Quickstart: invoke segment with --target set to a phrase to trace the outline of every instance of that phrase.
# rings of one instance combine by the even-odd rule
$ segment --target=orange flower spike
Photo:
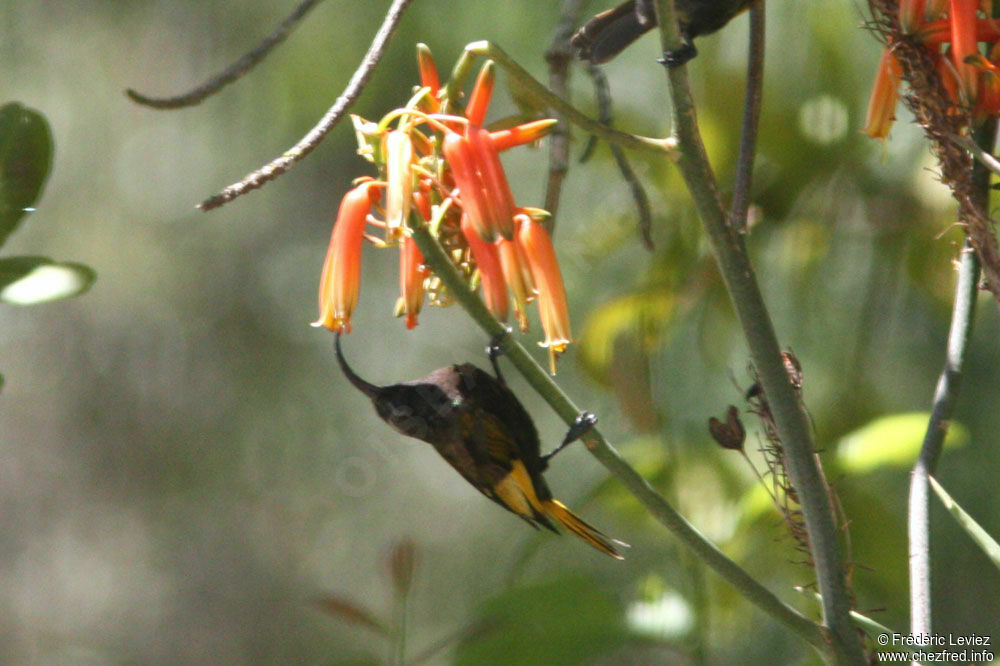
[[[413,182],[412,165],[414,156],[412,143],[408,134],[401,130],[392,130],[386,135],[385,143],[387,190],[387,198],[385,216],[387,241],[396,241],[402,236],[404,224],[409,215],[413,192]]]
[[[883,51],[870,98],[867,112],[865,126],[861,131],[872,138],[881,139],[887,138],[895,118],[895,111],[899,97],[898,91],[901,75],[901,67],[888,46]]]
[[[497,245],[482,240],[471,223],[467,214],[461,216],[460,228],[468,244],[479,271],[484,300],[489,311],[500,321],[507,321],[509,314],[509,299],[499,255]]]
[[[976,12],[978,8],[978,0],[949,0],[949,18],[951,25],[952,51],[955,66],[959,74],[960,87],[964,95],[964,101],[970,105],[974,103],[978,95],[978,74],[975,66],[967,62],[968,57],[978,54],[978,45],[976,33]]]
[[[528,329],[528,321],[526,312],[527,304],[534,300],[535,289],[527,260],[518,244],[513,240],[508,240],[501,238],[495,242],[504,279],[514,301],[515,316],[518,322],[519,329],[523,332]]]
[[[546,340],[541,346],[549,348],[550,372],[555,375],[557,357],[564,352],[571,340],[567,299],[553,244],[547,231],[538,223],[525,214],[517,214],[518,226],[517,243],[521,246],[528,261],[538,293],[540,319],[546,334]]]
[[[920,25],[924,22],[925,8],[925,0],[900,0],[899,5],[899,18],[901,30],[903,34],[911,34],[915,32]]]
[[[458,189],[463,210],[469,215],[470,222],[484,241],[491,242],[496,236],[496,229],[492,226],[484,191],[473,151],[467,139],[462,135],[450,131],[445,133],[442,145],[442,152],[448,163],[453,180]]]
[[[478,127],[483,125],[485,119],[487,108],[490,102],[495,80],[495,67],[493,61],[487,60],[483,66],[474,85],[467,105],[465,114],[470,125]]]
[[[349,333],[351,329],[350,318],[358,299],[360,288],[361,252],[367,218],[372,205],[379,201],[381,194],[378,183],[369,179],[348,191],[341,202],[321,276],[319,295],[320,317],[312,326],[323,326],[333,331]]]
[[[431,272],[424,266],[424,258],[416,243],[412,237],[407,236],[404,240],[400,250],[400,288],[401,292],[400,303],[401,314],[405,314],[405,324],[407,329],[411,329],[418,325],[417,316],[421,310],[424,298],[424,280]]]
[[[515,210],[514,200],[497,150],[493,144],[490,134],[485,128],[469,126],[466,130],[466,138],[473,153],[474,162],[481,181],[486,207],[484,212],[488,217],[487,226],[491,227],[506,239],[512,239],[514,234],[513,218]]]
[[[526,123],[512,128],[494,131],[489,134],[496,151],[501,152],[515,146],[531,143],[540,139],[549,133],[559,121],[555,119],[545,119]]]

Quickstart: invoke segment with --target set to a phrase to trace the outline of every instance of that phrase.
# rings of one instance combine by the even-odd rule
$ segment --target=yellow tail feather
[[[542,503],[546,514],[562,525],[569,531],[585,541],[593,547],[619,560],[625,559],[615,548],[615,544],[628,547],[624,543],[610,538],[591,526],[574,514],[563,504],[557,500],[551,499]]]

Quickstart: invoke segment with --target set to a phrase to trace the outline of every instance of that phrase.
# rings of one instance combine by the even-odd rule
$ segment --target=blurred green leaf
[[[883,466],[908,466],[913,464],[920,450],[930,416],[926,411],[895,414],[879,418],[844,436],[837,447],[837,461],[845,470],[864,473]],[[944,443],[945,450],[965,445],[969,438],[968,430],[959,423],[951,421]]]
[[[96,280],[96,273],[90,268],[82,264],[70,262],[60,263],[45,257],[35,256],[14,256],[0,259],[0,301],[17,305],[32,305],[76,296],[88,290]]]
[[[607,652],[623,644],[629,636],[624,624],[624,609],[619,601],[595,585],[594,579],[580,576],[558,578],[528,587],[517,588],[489,600],[482,609],[482,617],[498,624],[498,630],[486,633],[462,642],[457,648],[455,663],[480,666],[486,664],[579,664],[594,656]]]
[[[1000,570],[1000,545],[947,493],[934,477],[928,477],[931,485],[945,507],[958,523],[976,543],[990,559],[996,567]]]
[[[0,245],[14,231],[19,222],[37,201],[51,169],[53,154],[53,141],[50,128],[44,116],[15,102],[0,107]]]
[[[591,376],[606,384],[611,383],[615,343],[619,336],[626,333],[635,333],[634,338],[648,349],[655,348],[662,331],[671,324],[675,303],[673,294],[661,292],[644,292],[624,295],[606,303],[592,313],[585,323],[578,354],[581,363]]]

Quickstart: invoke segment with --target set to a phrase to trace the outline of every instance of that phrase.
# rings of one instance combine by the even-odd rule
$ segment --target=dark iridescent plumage
[[[422,379],[381,387],[365,382],[349,367],[342,353],[338,333],[335,349],[341,369],[352,384],[371,399],[379,416],[401,433],[430,443],[446,461],[474,487],[499,505],[521,517],[534,527],[543,526],[555,532],[554,520],[598,549],[616,558],[620,558],[613,541],[577,517],[553,497],[542,475],[548,465],[548,457],[542,456],[537,431],[527,411],[498,374],[498,379],[470,363],[439,368]],[[594,421],[584,420],[584,426],[588,428]]]

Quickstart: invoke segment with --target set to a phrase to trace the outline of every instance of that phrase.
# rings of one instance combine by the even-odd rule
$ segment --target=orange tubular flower
[[[899,5],[899,18],[901,29],[904,34],[913,34],[920,26],[924,22],[925,4],[925,0],[900,0]]]
[[[509,148],[537,141],[550,132],[558,122],[556,119],[543,119],[522,124],[508,129],[494,131],[489,134],[494,148],[498,153]]]
[[[469,215],[469,221],[483,240],[491,242],[496,236],[496,229],[489,224],[488,205],[485,200],[485,193],[475,161],[475,157],[471,147],[464,136],[450,131],[445,133],[442,145],[442,152],[450,167],[452,177],[458,188],[463,210]]]
[[[463,136],[451,131],[447,132],[442,147],[442,151],[451,168],[463,207],[469,215],[470,222],[485,242],[493,242],[498,234],[509,240],[513,238],[514,201],[499,155],[499,149],[490,132],[482,126],[492,93],[495,75],[493,61],[488,61],[482,69],[472,90],[466,109],[467,122]],[[529,124],[502,133],[500,142],[505,148],[543,136],[551,126],[551,122]]]
[[[544,228],[525,214],[518,214],[516,218],[518,227],[517,242],[523,250],[528,262],[538,293],[540,319],[547,339],[540,345],[549,349],[550,370],[553,375],[556,371],[556,359],[566,348],[571,341],[568,307],[563,281],[550,236]]]
[[[976,32],[976,16],[979,0],[950,0],[949,20],[951,24],[952,52],[956,68],[959,74],[960,87],[964,95],[964,101],[970,105],[976,101],[978,94],[978,73],[975,65],[968,63],[967,59],[978,54],[978,46]]]
[[[507,321],[509,314],[509,299],[499,255],[497,245],[493,243],[488,243],[483,240],[470,222],[467,214],[463,214],[461,218],[460,227],[478,268],[485,302],[488,309],[499,321]]]
[[[361,252],[367,218],[372,205],[380,199],[379,183],[369,180],[358,185],[349,191],[342,200],[321,275],[319,295],[320,317],[312,326],[324,326],[332,331],[351,332],[350,318],[358,299],[360,287]]]
[[[446,132],[442,146],[442,152],[447,160],[458,189],[463,209],[469,214],[471,223],[485,242],[492,242],[498,234],[508,239],[513,238],[513,199],[496,149],[493,145],[488,131],[482,128],[469,126],[465,136],[452,132]]]
[[[440,107],[440,100],[439,95],[441,87],[440,81],[435,63],[428,47],[422,43],[417,44],[417,53],[418,67],[420,75],[421,86],[430,89],[426,111],[437,112]]]
[[[501,268],[507,287],[513,296],[515,313],[519,328],[523,332],[528,329],[528,321],[526,312],[527,304],[534,300],[535,291],[529,264],[521,248],[516,241],[500,238],[495,243],[500,261]]]
[[[933,47],[937,47],[952,40],[952,28],[950,20],[937,20],[922,25],[914,34],[914,38],[921,43]],[[995,42],[1000,40],[1000,23],[994,19],[975,19],[975,39],[980,42]]]
[[[866,118],[865,126],[862,132],[873,138],[883,139],[887,138],[895,118],[895,111],[899,98],[898,89],[901,77],[901,67],[888,46],[883,52],[870,98]]]
[[[406,237],[401,245],[400,264],[400,283],[401,295],[398,308],[400,314],[405,316],[406,328],[411,329],[418,325],[417,316],[421,310],[424,298],[424,279],[431,273],[424,265],[424,257],[412,237]]]
[[[487,129],[470,126],[466,129],[466,138],[472,150],[475,162],[485,193],[485,200],[490,218],[487,224],[495,229],[502,236],[507,239],[512,238],[514,233],[514,201],[498,152]]]
[[[481,69],[470,95],[465,114],[471,126],[482,126],[491,98],[495,80],[495,68],[492,61],[487,61]]]

